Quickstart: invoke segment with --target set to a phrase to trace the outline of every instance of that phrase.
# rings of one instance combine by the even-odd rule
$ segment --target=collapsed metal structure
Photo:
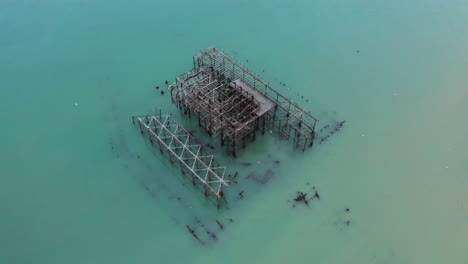
[[[248,142],[255,140],[257,130],[265,131],[270,130],[289,140],[293,141],[295,146],[301,148],[303,152],[306,147],[312,147],[315,136],[315,127],[318,120],[291,100],[283,95],[238,62],[225,54],[217,48],[213,47],[202,51],[193,57],[193,68],[188,72],[177,77],[175,82],[169,85],[172,102],[178,106],[182,111],[190,117],[194,114],[198,117],[199,126],[204,128],[208,134],[214,138],[219,135],[223,145],[236,156],[236,148],[245,147]]]
[[[198,186],[200,182],[204,190],[205,196],[213,195],[216,199],[218,208],[220,207],[224,196],[223,188],[228,186],[227,182],[224,180],[226,168],[218,163],[214,156],[205,152],[201,145],[197,143],[195,138],[185,129],[169,115],[160,115],[133,116],[133,123],[139,125],[141,134],[146,134],[153,145],[157,143],[162,154],[166,151],[172,164],[179,164],[182,173],[190,175],[192,180],[193,185]]]
[[[188,72],[177,77],[175,82],[170,84],[166,81],[167,87],[170,91],[172,101],[181,110],[191,118],[192,114],[198,118],[199,125],[213,138],[219,137],[222,144],[236,157],[238,147],[245,147],[248,142],[255,140],[257,131],[265,133],[266,129],[276,133],[282,137],[293,141],[295,147],[300,148],[304,151],[307,147],[312,147],[315,139],[315,128],[318,120],[291,100],[283,95],[239,63],[218,49],[214,47],[202,51],[193,57],[193,68]],[[179,166],[183,174],[190,175],[194,185],[203,188],[206,197],[215,197],[219,209],[225,197],[223,188],[230,186],[225,179],[226,167],[220,165],[214,156],[207,153],[193,136],[169,115],[162,115],[160,111],[158,115],[133,116],[133,123],[138,124],[142,135],[146,134],[153,145],[157,144],[161,153],[167,153],[171,162]]]

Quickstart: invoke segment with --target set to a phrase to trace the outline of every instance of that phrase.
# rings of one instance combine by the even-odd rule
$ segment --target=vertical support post
[[[315,131],[312,131],[311,134],[311,141],[309,145],[310,148],[311,146],[312,148],[313,144],[315,137]]]
[[[278,127],[280,136],[283,137],[282,128],[281,126],[282,120],[279,120],[279,122]]]
[[[233,143],[233,155],[235,159],[237,157],[236,150],[236,132],[234,128]]]
[[[151,129],[149,129],[148,133],[149,137],[149,140],[152,145],[154,145],[153,137],[151,131]]]
[[[266,134],[265,133],[265,116],[262,116],[262,135]]]
[[[224,196],[223,187],[223,186],[220,182],[220,187],[217,197],[217,208],[220,209],[221,207],[222,200]]]
[[[141,134],[143,134],[142,122],[141,119],[138,119],[140,130]]]
[[[169,151],[168,154],[169,152],[169,157],[171,164],[175,163],[173,161],[172,155],[172,152]]]
[[[309,147],[312,147],[314,142],[316,133],[315,132],[315,128],[317,121],[318,120],[314,120],[313,129],[311,133],[311,141]]]
[[[296,132],[297,134],[297,138],[296,147],[300,146],[299,145],[300,138],[301,134],[300,132]]]

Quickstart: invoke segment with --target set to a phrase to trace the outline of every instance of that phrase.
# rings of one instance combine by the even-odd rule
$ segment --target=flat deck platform
[[[231,86],[235,86],[239,87],[246,92],[250,94],[260,103],[260,107],[259,108],[255,113],[259,116],[261,116],[268,111],[273,108],[274,104],[267,98],[261,94],[259,93],[254,89],[239,80],[236,80],[230,83]]]

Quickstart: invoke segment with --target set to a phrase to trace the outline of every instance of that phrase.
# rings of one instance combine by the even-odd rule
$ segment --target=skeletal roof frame
[[[301,147],[303,151],[307,146],[312,147],[315,136],[315,127],[318,120],[291,100],[283,95],[238,62],[216,48],[212,47],[194,56],[193,62],[194,66],[192,70],[177,77],[175,82],[167,86],[171,92],[171,101],[191,117],[191,113],[198,115],[200,126],[204,128],[210,136],[215,137],[221,134],[221,144],[227,143],[228,148],[232,149],[234,156],[236,156],[236,146],[239,141],[245,147],[247,141],[254,140],[256,132],[260,127],[263,133],[266,129],[274,131],[283,137],[294,141],[296,147]]]

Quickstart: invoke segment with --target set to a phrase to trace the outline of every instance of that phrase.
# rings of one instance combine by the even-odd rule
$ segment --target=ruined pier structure
[[[240,147],[245,147],[248,142],[255,140],[256,134],[259,129],[263,133],[270,130],[289,140],[293,141],[295,146],[303,150],[313,146],[315,135],[315,127],[318,120],[291,100],[283,95],[239,63],[218,49],[214,47],[202,51],[193,57],[193,68],[188,72],[177,77],[175,82],[166,87],[170,90],[172,102],[178,106],[182,111],[190,117],[194,115],[198,118],[199,126],[204,128],[208,134],[214,138],[220,136],[221,144],[225,146],[236,157],[236,150]]]
[[[222,202],[225,201],[223,188],[228,187],[228,182],[224,180],[226,167],[220,165],[213,155],[207,154],[200,144],[198,144],[193,136],[169,115],[162,115],[161,113],[158,115],[134,116],[132,119],[134,124],[139,126],[141,134],[147,135],[151,143],[158,146],[161,153],[167,153],[171,162],[176,165],[180,166],[182,174],[190,175],[192,180],[193,185],[200,187],[204,190],[205,196],[215,198],[218,208],[220,207]]]

